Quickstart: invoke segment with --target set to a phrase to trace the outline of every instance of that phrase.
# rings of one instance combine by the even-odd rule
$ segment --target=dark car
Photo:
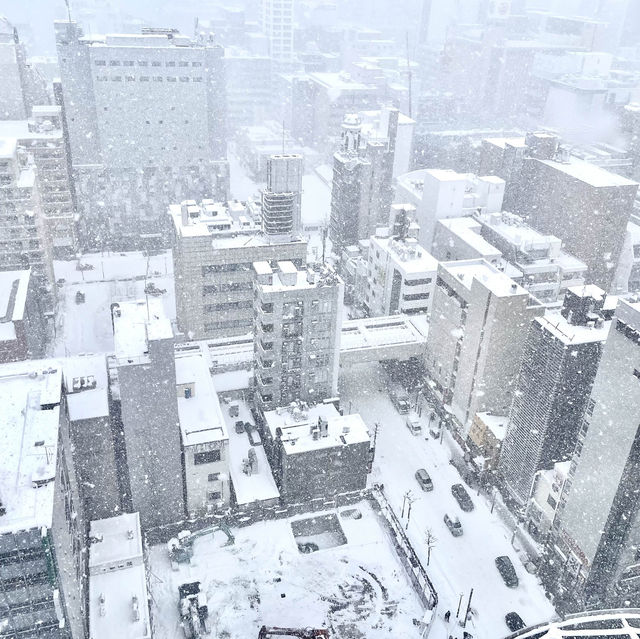
[[[503,580],[508,587],[513,588],[518,587],[519,581],[515,569],[509,557],[507,556],[498,556],[495,561],[496,566]]]
[[[469,512],[474,510],[474,505],[468,493],[462,484],[454,484],[451,488],[452,494],[458,503],[461,509],[465,512]]]
[[[433,483],[431,478],[426,470],[421,468],[416,471],[415,476],[416,479],[423,491],[433,491]]]
[[[444,516],[444,521],[449,530],[454,537],[458,537],[463,534],[463,530],[462,525],[457,517],[450,517],[447,513]]]
[[[510,631],[515,632],[525,627],[525,624],[521,617],[515,612],[510,612],[505,616],[505,620],[506,624]]]

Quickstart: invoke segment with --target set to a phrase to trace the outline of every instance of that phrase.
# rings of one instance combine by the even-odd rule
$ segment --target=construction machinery
[[[210,632],[206,594],[200,590],[200,581],[182,584],[179,588],[179,608],[181,623],[186,639],[199,639]]]
[[[327,629],[297,628],[267,627],[263,625],[259,632],[258,639],[270,639],[273,637],[282,637],[280,636],[296,637],[300,639],[330,639],[329,631]]]
[[[235,539],[228,525],[224,522],[220,522],[214,525],[192,533],[190,530],[184,530],[178,533],[177,537],[169,540],[167,544],[169,554],[172,565],[183,563],[190,563],[193,556],[193,546],[196,539],[220,531],[224,533],[227,537],[227,542],[223,545],[228,546],[235,544]]]

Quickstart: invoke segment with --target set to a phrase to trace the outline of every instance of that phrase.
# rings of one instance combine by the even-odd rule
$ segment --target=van
[[[410,417],[406,419],[406,425],[407,427],[413,435],[418,435],[422,432],[421,423],[416,419]]]
[[[433,483],[429,475],[425,469],[418,469],[415,474],[415,478],[419,484],[423,491],[428,492],[433,490]]]

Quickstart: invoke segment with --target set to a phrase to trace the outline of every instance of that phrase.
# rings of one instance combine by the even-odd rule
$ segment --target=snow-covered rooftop
[[[13,322],[22,320],[24,316],[25,307],[30,275],[30,270],[23,270],[19,271],[0,271],[0,341],[8,341],[16,339],[15,327]]]
[[[455,262],[445,262],[441,263],[441,267],[450,273],[469,290],[471,291],[472,283],[475,279],[498,297],[504,297],[514,295],[528,295],[528,292],[504,273],[494,267],[483,259],[474,259],[472,260],[463,260]]]
[[[571,156],[568,162],[559,162],[551,160],[539,160],[540,162],[587,184],[594,187],[605,187],[636,186],[638,182],[635,182],[605,169]]]
[[[151,635],[145,565],[143,557],[141,532],[138,512],[91,522],[90,529],[91,543],[89,557],[89,614],[90,636],[94,639],[107,639],[113,637],[128,639],[148,639]]]
[[[550,313],[544,316],[535,318],[535,320],[546,331],[565,344],[569,346],[573,344],[582,344],[594,342],[602,342],[606,340],[611,326],[611,321],[605,321],[587,326],[570,324],[560,313]],[[582,289],[582,287],[574,287],[577,289]]]
[[[379,237],[375,236],[371,238],[371,244],[384,251],[390,256],[398,270],[405,274],[434,273],[437,271],[438,261],[430,253],[420,246],[415,238],[408,238],[401,240],[388,237]]]
[[[484,412],[476,413],[476,417],[482,421],[487,427],[498,441],[503,441],[506,434],[508,421],[509,421],[508,416],[495,415]]]
[[[341,416],[333,404],[319,404],[307,408],[291,407],[282,408],[266,412],[264,416],[271,435],[274,441],[279,435],[286,454],[295,454],[353,444],[368,442],[370,438],[367,427],[360,415],[354,414]],[[324,433],[318,425],[320,420],[326,420],[327,427]]]
[[[216,442],[228,439],[227,431],[218,398],[214,388],[205,358],[199,352],[191,354],[180,354],[175,358],[176,381],[178,388],[178,410],[183,446],[191,446],[212,442]]]
[[[495,257],[498,258],[502,255],[500,251],[480,235],[481,224],[472,217],[458,217],[458,218],[439,219],[438,223],[447,228],[481,256],[487,258]]]
[[[70,421],[75,421],[105,417],[109,417],[108,390],[108,378],[105,354],[97,355],[70,357],[63,360],[63,372],[67,397],[67,403]]]
[[[62,382],[62,371],[57,361],[36,360],[0,365],[0,404],[2,408],[0,415],[0,500],[7,512],[0,516],[0,534],[38,527],[50,527],[52,523]]]
[[[169,319],[166,317],[161,299],[147,296],[147,300],[126,301],[120,302],[112,307],[115,353],[119,365],[144,363],[149,361],[149,342],[155,340],[169,339],[173,337],[173,333]]]

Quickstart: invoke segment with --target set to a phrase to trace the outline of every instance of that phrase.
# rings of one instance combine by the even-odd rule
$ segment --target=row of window
[[[171,76],[166,76],[166,82],[177,82],[178,80],[181,82],[203,82],[203,77],[193,77],[183,76],[179,77]],[[123,82],[123,76],[117,76],[99,75],[95,77],[97,81],[104,81]],[[148,76],[139,76],[138,81],[143,82],[147,82],[151,81],[156,82],[163,82],[163,76],[156,76],[152,77]],[[136,81],[136,76],[124,76],[124,81],[131,82]]]
[[[210,332],[218,330],[234,328],[245,328],[250,331],[252,323],[252,321],[244,319],[246,320],[228,320],[215,322],[205,323],[204,328],[205,332]]]
[[[202,272],[203,276],[211,273],[224,272],[250,271],[252,267],[251,261],[246,263],[236,263],[213,265],[207,265],[202,267]]]
[[[227,283],[222,283],[214,285],[207,285],[203,286],[203,296],[214,294],[218,292],[226,292],[245,291],[252,290],[253,286],[253,282],[229,282]]]
[[[221,459],[221,452],[218,448],[213,450],[206,451],[204,452],[194,453],[194,465],[200,465],[210,463],[219,462]]]
[[[429,299],[430,295],[429,293],[420,293],[418,294],[407,294],[402,296],[404,301],[411,301],[424,300]]]
[[[424,278],[420,279],[410,280],[405,279],[404,282],[405,286],[410,286],[427,285],[431,283],[432,282],[432,278]]]
[[[252,301],[248,300],[243,300],[241,301],[229,302],[225,303],[209,304],[204,306],[204,311],[208,313],[218,311],[226,311],[236,309],[244,309],[251,308],[253,305]]]
[[[184,61],[167,61],[164,66],[169,67],[202,67],[204,63],[197,61],[192,62]],[[108,66],[115,67],[119,66],[128,67],[133,67],[136,63],[130,60],[121,61],[117,60],[110,60]],[[151,61],[150,66],[148,61],[142,60],[144,61],[137,61],[137,65],[141,67],[148,67],[146,66],[159,67],[163,65],[160,61]],[[94,62],[95,66],[107,66],[107,60],[95,60]]]

